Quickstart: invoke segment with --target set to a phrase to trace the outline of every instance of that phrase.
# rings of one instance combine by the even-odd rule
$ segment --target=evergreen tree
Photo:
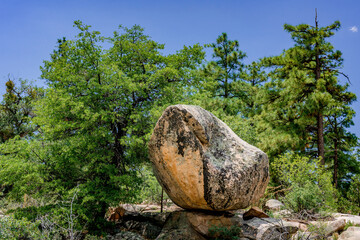
[[[206,65],[194,72],[193,77],[194,81],[192,85],[188,90],[188,97],[186,101],[189,104],[193,104],[198,105],[211,112],[223,121],[238,135],[247,142],[254,144],[257,142],[256,135],[250,120],[246,119],[247,111],[251,108],[246,105],[253,90],[248,83],[242,79],[245,72],[245,66],[242,62],[246,55],[240,50],[238,41],[234,40],[229,40],[227,34],[223,33],[217,38],[216,43],[205,45],[213,49],[213,60],[207,63]]]
[[[349,105],[356,100],[355,94],[346,91],[349,85],[341,86],[339,85],[334,88],[334,92],[337,92],[336,98],[337,100],[334,105],[330,106],[325,116],[325,123],[324,121],[326,135],[325,140],[327,158],[333,159],[333,182],[335,187],[339,187],[339,179],[342,180],[349,181],[353,174],[359,173],[359,165],[353,155],[354,149],[358,144],[358,139],[355,134],[349,132],[348,128],[354,124],[352,120],[355,114],[355,112]]]
[[[264,69],[263,63],[260,61],[258,62],[253,62],[245,67],[245,71],[241,75],[244,82],[242,91],[244,96],[243,101],[245,105],[241,113],[246,117],[250,117],[251,118],[260,113],[261,107],[256,100],[259,93],[263,87],[264,83],[269,79]]]
[[[42,68],[42,77],[47,79],[49,86],[44,99],[39,102],[36,121],[44,135],[48,153],[45,163],[47,170],[59,189],[64,193],[78,187],[83,213],[91,224],[89,228],[98,229],[100,225],[96,222],[102,220],[109,204],[116,204],[120,201],[135,202],[140,182],[137,171],[141,162],[147,161],[147,151],[146,144],[160,112],[167,105],[181,101],[183,88],[189,84],[189,72],[200,64],[204,55],[200,46],[186,47],[175,54],[164,56],[160,52],[165,46],[150,39],[139,26],[128,28],[120,27],[120,32],[115,32],[113,37],[103,38],[98,31],[90,31],[90,27],[78,21],[74,22],[80,31],[76,40],[60,40],[58,48]],[[110,49],[103,49],[103,41],[108,41]]]
[[[3,99],[0,104],[0,143],[3,143],[8,140],[17,136],[24,137],[31,134],[36,130],[35,126],[31,125],[31,120],[33,116],[34,118],[33,105],[34,101],[42,96],[41,89],[34,87],[30,85],[24,80],[20,80],[19,83],[20,86],[16,86],[15,81],[9,79],[5,84],[6,88],[6,92],[3,96]]]
[[[208,44],[207,47],[211,47],[214,51],[212,56],[214,60],[209,62],[203,69],[204,76],[206,79],[205,83],[211,97],[217,99],[223,99],[217,102],[226,114],[235,115],[239,112],[239,103],[244,97],[244,92],[241,90],[244,82],[240,79],[241,75],[244,70],[244,65],[242,61],[247,55],[239,49],[239,44],[237,40],[229,40],[226,33],[223,33],[217,38],[216,43]]]
[[[280,142],[279,152],[289,148],[312,154],[312,149],[316,149],[317,156],[321,158],[321,163],[325,165],[324,117],[330,106],[335,104],[340,99],[336,99],[335,90],[338,83],[338,75],[342,74],[339,70],[342,66],[343,61],[341,52],[334,50],[334,48],[326,39],[330,37],[340,28],[340,23],[337,21],[330,25],[325,27],[319,27],[317,19],[315,17],[315,26],[311,26],[307,24],[302,24],[295,26],[284,24],[285,30],[290,33],[292,38],[295,42],[295,46],[283,52],[280,56],[267,58],[263,59],[266,65],[274,69],[271,73],[272,81],[266,85],[266,90],[263,94],[262,102],[265,104],[261,118],[267,122],[266,127],[273,129],[277,128],[282,134],[288,136]]]

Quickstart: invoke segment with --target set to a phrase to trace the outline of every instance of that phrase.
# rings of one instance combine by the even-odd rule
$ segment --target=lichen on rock
[[[223,122],[207,111],[198,106],[182,105],[174,105],[168,107],[159,119],[149,142],[149,155],[154,167],[154,171],[158,180],[174,203],[186,209],[199,209],[217,211],[233,210],[247,207],[258,200],[262,196],[269,181],[269,170],[268,159],[265,153],[241,139]]]

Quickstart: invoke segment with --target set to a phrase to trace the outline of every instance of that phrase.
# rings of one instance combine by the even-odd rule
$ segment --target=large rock
[[[264,219],[254,218],[245,222],[241,215],[229,216],[224,215],[208,214],[200,212],[180,211],[170,214],[161,232],[155,240],[181,240],[185,239],[192,240],[219,239],[240,239],[263,240],[268,240],[289,239],[299,228],[292,223],[270,218]]]
[[[140,240],[144,239],[155,240],[194,240],[217,239],[262,240],[269,240],[288,239],[300,228],[300,223],[283,221],[278,219],[268,218],[262,219],[255,217],[250,220],[245,221],[242,214],[229,214],[229,212],[201,211],[194,211],[182,210],[169,213],[159,213],[147,212],[143,213],[131,212],[125,212],[124,216],[114,225],[114,227],[107,237],[110,240],[124,239],[131,240]]]
[[[244,208],[257,201],[262,196],[269,181],[269,172],[268,159],[265,153],[242,140],[224,123],[209,112],[197,106],[181,105],[174,105],[167,108],[157,123],[149,143],[149,154],[154,167],[154,171],[158,180],[174,203],[186,209],[199,209],[220,211]]]
[[[134,232],[140,235],[146,239],[156,239],[160,233],[170,213],[159,213],[147,212],[143,213],[137,212],[132,212],[128,211],[130,212],[125,212],[124,216],[117,221],[115,225],[114,232],[115,234],[125,232]],[[129,239],[120,234],[117,239],[123,239],[122,238]]]

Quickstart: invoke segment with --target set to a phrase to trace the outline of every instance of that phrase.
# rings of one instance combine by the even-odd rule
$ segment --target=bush
[[[11,216],[8,216],[0,218],[0,239],[8,240],[29,239],[44,239],[39,228],[39,223],[37,222],[32,222],[28,221],[25,219],[18,220],[14,218]]]
[[[138,197],[138,201],[142,203],[144,202],[147,203],[155,203],[160,204],[161,202],[161,198],[162,188],[160,184],[158,182],[153,172],[153,171],[149,165],[144,165],[141,171],[138,171],[141,173],[141,177],[143,181],[142,185],[141,190]],[[169,198],[165,192],[164,193],[163,200],[168,200]]]
[[[314,160],[294,154],[286,154],[276,159],[275,158],[271,166],[273,177],[279,181],[281,185],[289,189],[282,200],[287,207],[298,213],[302,211],[319,212],[319,211],[336,209],[336,199],[337,193],[331,182],[331,173],[325,170],[325,169],[320,163],[320,159],[314,159]]]
[[[47,206],[35,207],[33,206],[25,208],[18,208],[10,210],[6,213],[12,213],[14,214],[14,218],[18,220],[25,219],[29,221],[34,221],[40,216],[53,212],[53,211],[56,207],[56,205],[45,205]]]
[[[241,236],[242,231],[241,227],[237,226],[234,226],[234,225],[230,227],[223,226],[219,225],[221,226],[211,226],[209,229],[209,235],[211,238],[212,239],[219,240],[223,240],[227,239],[232,240],[239,239],[240,234]]]
[[[339,211],[353,214],[357,215],[360,214],[360,175],[356,174],[351,179],[350,185],[348,190],[346,194],[346,199],[345,197],[340,199],[339,202]]]
[[[321,210],[322,205],[324,201],[321,194],[321,189],[315,184],[310,182],[306,182],[304,186],[300,186],[296,184],[292,184],[292,188],[285,196],[282,200],[285,205],[286,206],[294,211],[294,212],[299,213],[303,211],[310,211],[317,212]]]

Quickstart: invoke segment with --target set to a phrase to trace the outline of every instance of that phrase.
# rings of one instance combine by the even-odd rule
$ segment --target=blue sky
[[[129,1],[91,0],[34,1],[24,0],[0,0],[0,96],[5,92],[4,83],[10,74],[10,78],[21,78],[35,81],[39,86],[44,84],[40,77],[40,67],[54,49],[58,38],[66,37],[71,40],[76,34],[76,29],[72,27],[74,20],[80,20],[98,30],[104,35],[110,36],[119,25],[130,27],[135,24],[141,25],[154,40],[165,44],[166,52],[174,52],[180,49],[185,45],[202,44],[214,42],[218,35],[226,31],[230,39],[239,41],[241,50],[247,53],[246,64],[265,56],[278,55],[285,49],[293,45],[290,35],[283,30],[283,23],[295,25],[302,23],[313,24],[315,8],[317,8],[320,26],[329,25],[338,19],[341,23],[342,27],[331,40],[335,48],[343,52],[344,62],[343,72],[349,75],[351,82],[350,91],[356,93],[360,101],[360,31],[360,1],[356,0],[296,0],[225,0],[191,1],[185,0],[179,1],[133,0]],[[355,126],[351,129],[360,137],[360,106],[359,101],[352,105],[358,113],[355,119]]]

